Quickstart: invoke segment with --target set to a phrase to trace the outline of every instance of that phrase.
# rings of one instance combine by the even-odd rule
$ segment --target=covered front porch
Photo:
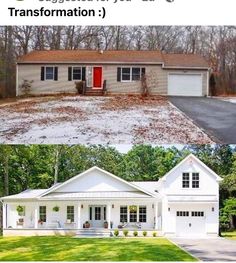
[[[62,231],[94,229],[105,229],[110,230],[115,229],[146,230],[161,230],[161,203],[153,200],[153,202],[149,201],[137,200],[133,201],[129,200],[125,201],[90,200],[78,201],[70,200],[72,201],[41,201],[36,203],[27,201],[18,203],[12,202],[4,203],[3,208],[3,228],[6,230],[37,230],[55,230]]]

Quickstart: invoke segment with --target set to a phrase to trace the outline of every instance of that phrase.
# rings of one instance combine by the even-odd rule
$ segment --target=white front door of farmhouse
[[[94,206],[90,206],[89,209],[89,216],[92,229],[93,228],[102,228],[104,227],[104,223],[106,219],[106,206],[101,206],[98,205]]]

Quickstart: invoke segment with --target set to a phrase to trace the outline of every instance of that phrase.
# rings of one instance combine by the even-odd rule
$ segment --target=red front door
[[[102,67],[94,67],[93,70],[93,88],[99,89],[100,88],[101,90],[102,86]]]

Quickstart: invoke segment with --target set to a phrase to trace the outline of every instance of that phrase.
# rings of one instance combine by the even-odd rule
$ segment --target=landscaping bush
[[[146,237],[147,235],[147,231],[143,231],[143,236]]]
[[[136,231],[134,231],[133,234],[134,237],[137,237],[138,236],[138,232]]]
[[[123,233],[125,237],[127,237],[129,232],[128,230],[123,230]]]
[[[114,230],[114,234],[117,238],[119,235],[119,230]]]
[[[83,94],[83,85],[84,87],[83,81],[78,81],[76,82],[75,83],[75,87],[78,93],[79,94]]]
[[[153,237],[157,237],[157,232],[153,232],[152,235]]]

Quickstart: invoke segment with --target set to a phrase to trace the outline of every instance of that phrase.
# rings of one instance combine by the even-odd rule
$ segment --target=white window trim
[[[141,79],[142,73],[142,69],[141,67],[121,67],[121,77],[120,75],[121,82],[126,83],[135,82],[139,82]],[[135,68],[139,68],[140,70],[140,80],[132,80],[133,69]],[[123,69],[127,69],[128,68],[130,69],[130,79],[128,80],[123,80],[122,75],[122,73]]]
[[[200,189],[200,172],[194,172],[196,171],[192,172],[189,172],[185,171],[187,172],[182,172],[181,177],[181,187],[183,190],[187,190],[192,189],[196,190]],[[198,173],[199,175],[199,187],[197,188],[193,188],[192,185],[192,179],[193,173]],[[183,174],[185,173],[189,173],[189,186],[188,188],[184,188],[183,185]]]
[[[45,81],[54,81],[55,71],[55,66],[46,66],[44,67],[45,69],[45,74],[44,72],[45,76]],[[53,79],[47,79],[47,68],[53,68]]]
[[[71,78],[73,82],[74,80],[77,81],[82,81],[82,76],[83,72],[82,71],[82,67],[80,66],[73,66],[72,69],[71,75],[72,74]],[[80,68],[81,72],[81,79],[74,79],[73,77],[74,73],[73,75],[74,68]]]

